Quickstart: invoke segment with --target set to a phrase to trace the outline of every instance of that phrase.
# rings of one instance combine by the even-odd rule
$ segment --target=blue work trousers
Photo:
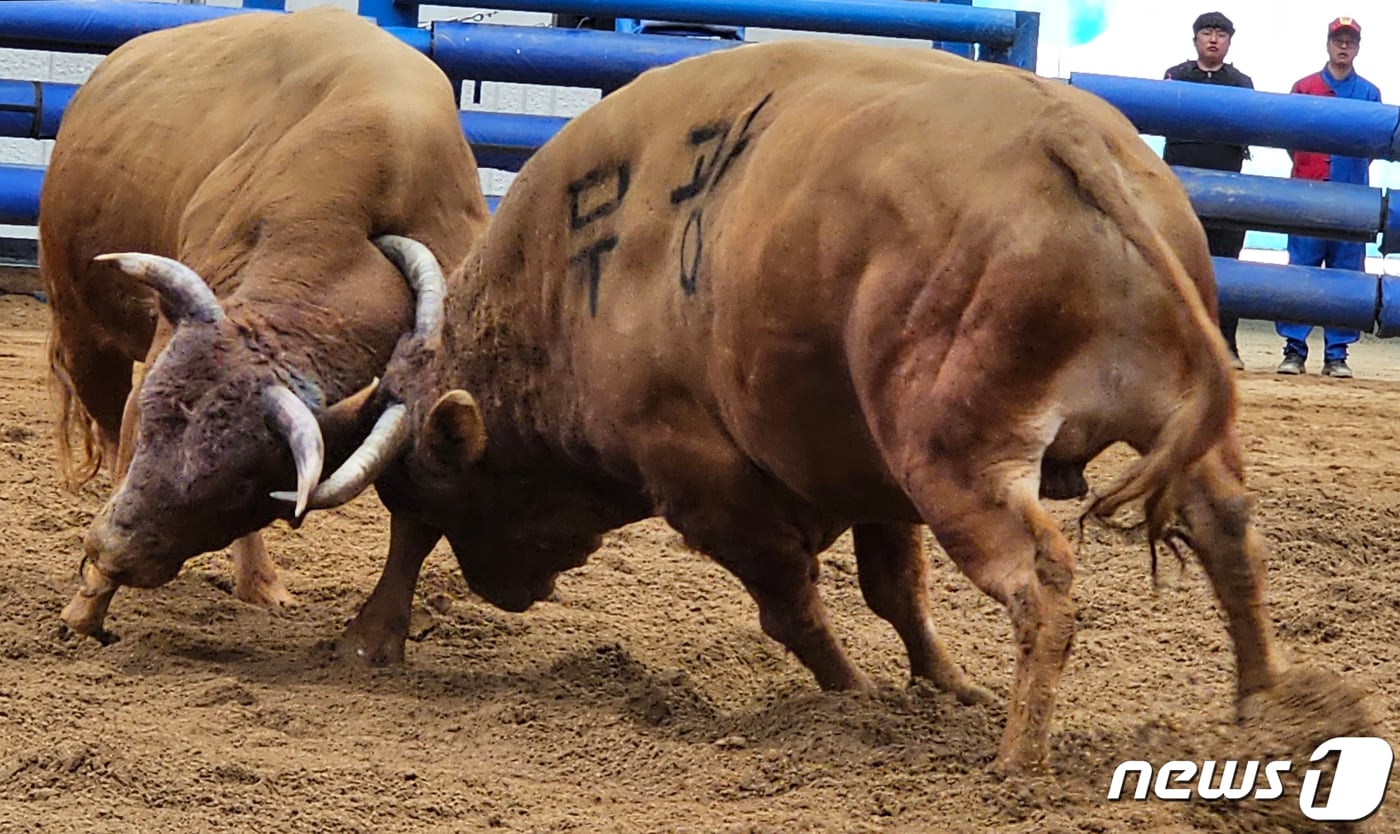
[[[1288,239],[1289,265],[1295,265],[1364,271],[1365,259],[1365,243],[1332,240],[1320,238],[1290,235]],[[1346,359],[1349,346],[1360,338],[1359,331],[1345,328],[1324,328],[1325,361]],[[1284,355],[1292,353],[1306,359],[1308,352],[1306,340],[1314,327],[1308,324],[1277,322],[1276,332],[1285,339]]]

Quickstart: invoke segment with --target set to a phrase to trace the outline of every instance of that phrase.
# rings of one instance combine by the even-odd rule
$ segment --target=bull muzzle
[[[110,504],[95,518],[85,537],[82,572],[85,584],[142,587],[157,587],[170,581],[177,575],[183,560],[164,559],[138,537],[135,530],[114,520],[113,508]]]

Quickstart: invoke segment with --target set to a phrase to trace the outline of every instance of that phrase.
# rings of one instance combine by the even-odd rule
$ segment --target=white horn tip
[[[295,504],[294,518],[301,518],[305,514],[309,496],[305,498],[299,496],[297,492],[289,491],[274,491],[268,494],[275,500],[282,501]]]
[[[105,253],[94,257],[93,260],[103,262],[115,262],[117,266],[125,271],[130,272],[134,270],[139,270],[139,262],[133,253]]]

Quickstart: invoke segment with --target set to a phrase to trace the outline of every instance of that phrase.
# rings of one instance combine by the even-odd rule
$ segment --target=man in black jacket
[[[1249,88],[1253,89],[1252,79],[1225,61],[1235,29],[1230,19],[1220,12],[1207,12],[1197,17],[1193,25],[1196,58],[1169,68],[1164,75],[1166,79]],[[1250,151],[1246,146],[1222,143],[1194,141],[1167,137],[1162,158],[1171,165],[1239,172]],[[1206,225],[1205,229],[1211,255],[1238,259],[1243,246],[1245,234],[1243,230],[1216,228]],[[1222,315],[1220,322],[1222,334],[1230,348],[1236,369],[1243,369],[1236,341],[1238,318]]]

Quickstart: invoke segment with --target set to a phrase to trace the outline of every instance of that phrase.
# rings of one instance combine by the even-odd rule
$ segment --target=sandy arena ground
[[[823,694],[802,667],[760,633],[753,604],[730,575],[682,547],[670,529],[651,521],[614,533],[588,566],[562,578],[556,597],[519,616],[494,610],[469,594],[445,550],[429,559],[406,666],[373,672],[346,667],[332,653],[335,636],[375,583],[387,537],[386,517],[371,494],[294,532],[279,525],[268,536],[298,602],[280,615],[234,601],[227,554],[200,557],[165,589],[121,592],[108,623],[123,639],[108,648],[62,635],[57,614],[74,589],[80,539],[107,486],[66,494],[56,483],[43,367],[44,308],[25,296],[0,296],[0,742],[0,832],[725,832],[1152,832],[1301,830],[1295,800],[1254,807],[1104,800],[1114,766],[1124,759],[1200,759],[1239,741],[1232,719],[1233,659],[1200,568],[1165,557],[1157,592],[1139,536],[1091,528],[1075,586],[1080,631],[1063,683],[1053,734],[1053,775],[1000,781],[986,774],[1005,717],[1003,707],[963,707],[930,687],[908,684],[899,640],[862,604],[848,539],[827,555],[822,586],[842,638],[881,687],[874,695]],[[1246,325],[1242,422],[1259,525],[1272,547],[1269,572],[1272,613],[1290,659],[1344,679],[1363,693],[1378,734],[1400,743],[1396,622],[1400,614],[1400,347],[1369,339],[1354,350],[1355,382],[1294,378],[1276,377],[1277,341],[1263,325]],[[932,595],[940,631],[973,675],[1005,697],[1013,658],[1006,616],[935,552]],[[1286,716],[1250,737],[1273,739],[1235,757],[1291,750],[1298,764],[1330,731],[1364,731],[1356,710],[1320,673],[1295,686]],[[1400,800],[1393,798],[1365,827],[1400,832]],[[1100,481],[1126,458],[1112,455],[1090,475]],[[1078,505],[1054,506],[1068,526]]]

